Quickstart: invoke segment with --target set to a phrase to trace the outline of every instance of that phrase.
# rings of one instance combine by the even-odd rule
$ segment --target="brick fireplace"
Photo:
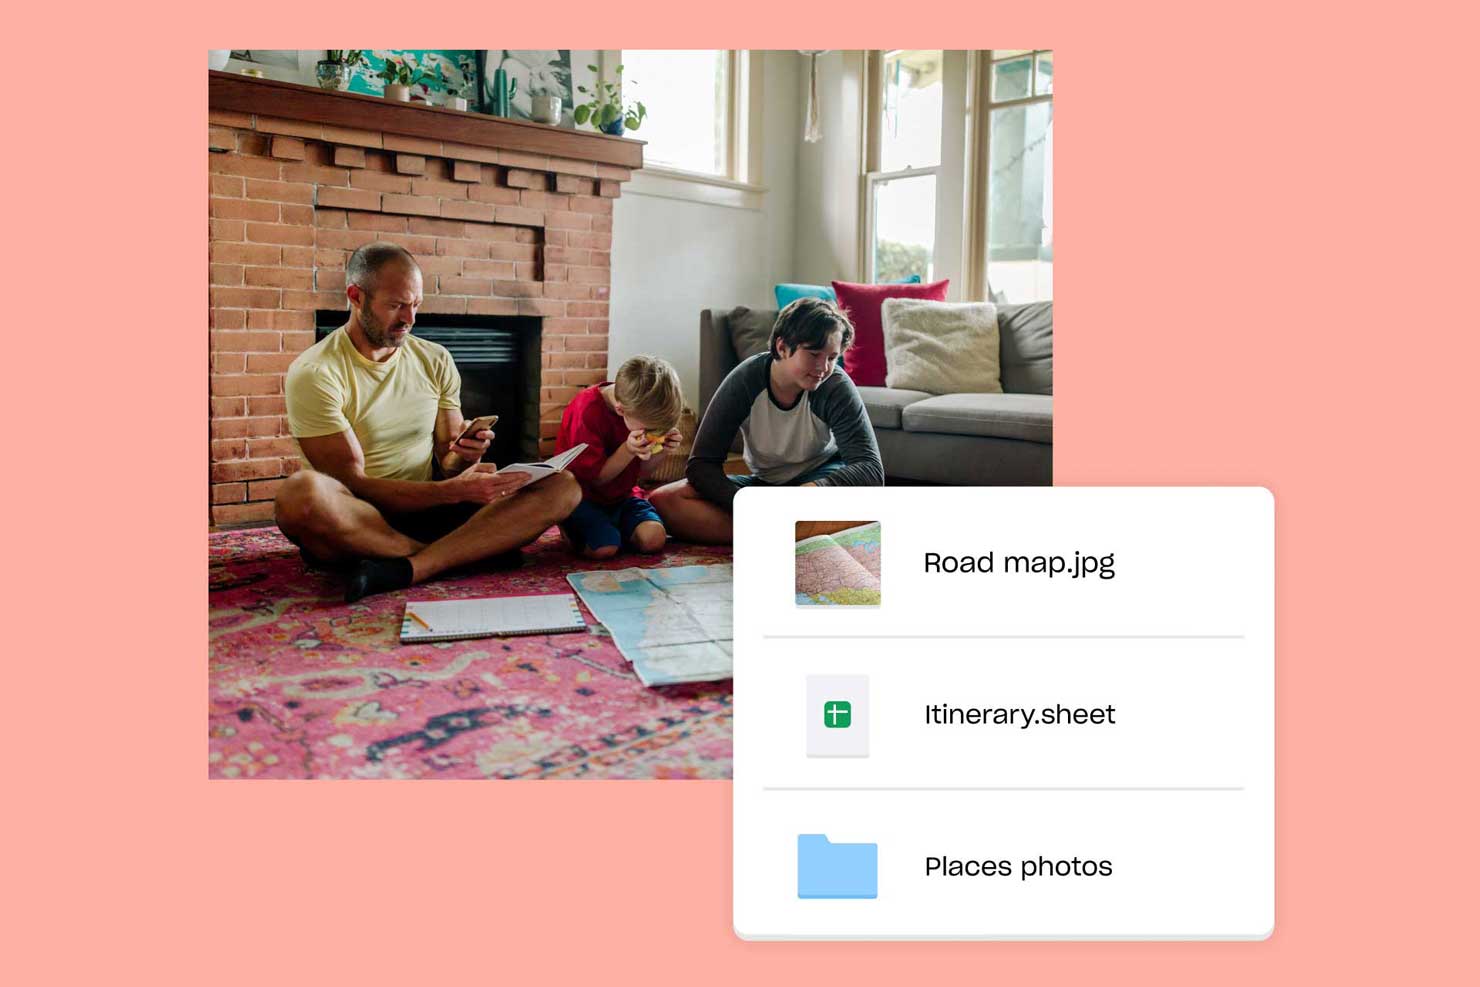
[[[551,452],[561,410],[580,388],[606,378],[613,198],[642,161],[641,142],[212,72],[210,82],[210,519],[217,524],[269,520],[277,486],[302,465],[285,417],[283,379],[289,363],[315,340],[316,311],[345,309],[344,263],[353,248],[376,239],[402,244],[415,256],[423,271],[425,300],[419,319],[515,316],[538,319],[538,360],[532,360],[527,445]]]

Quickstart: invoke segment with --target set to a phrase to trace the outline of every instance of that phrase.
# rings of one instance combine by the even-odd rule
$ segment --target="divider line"
[[[1245,786],[763,786],[762,791],[789,792],[820,792],[827,791],[850,792],[1240,792],[1245,790]]]
[[[769,640],[991,640],[1011,639],[1015,640],[1032,639],[1057,640],[1243,640],[1247,636],[1243,634],[764,634],[761,638]]]

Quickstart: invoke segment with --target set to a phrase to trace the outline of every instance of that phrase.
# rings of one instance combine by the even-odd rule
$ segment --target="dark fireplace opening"
[[[500,464],[539,460],[539,395],[541,367],[540,318],[524,316],[476,316],[431,314],[418,316],[413,335],[448,348],[461,377],[461,406],[464,419],[491,414],[499,415],[493,443],[483,460]],[[344,310],[319,310],[316,314],[316,340],[320,340],[346,322]]]

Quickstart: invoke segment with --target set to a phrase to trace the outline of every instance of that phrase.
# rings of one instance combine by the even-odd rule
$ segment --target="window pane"
[[[933,247],[935,240],[935,214],[936,178],[933,174],[875,182],[874,187],[874,278],[876,282],[901,280],[917,273],[923,281],[933,281]]]
[[[1053,52],[1042,52],[1038,56],[1035,90],[1035,95],[1046,95],[1053,93]]]
[[[884,107],[881,146],[881,170],[886,172],[940,165],[943,95],[942,72],[943,52],[924,50],[888,51],[884,57]]]
[[[998,109],[992,112],[988,268],[988,282],[993,300],[1018,302],[1052,299],[1053,227],[1052,180],[1052,102]]]
[[[992,100],[998,102],[1022,98],[1030,96],[1032,58],[1020,58],[1008,61],[995,63],[993,67]]]
[[[647,142],[644,158],[647,164],[722,176],[727,175],[727,115],[726,52],[714,50],[625,50],[621,52],[624,98],[629,105],[641,100],[649,112],[640,130],[629,135]]]

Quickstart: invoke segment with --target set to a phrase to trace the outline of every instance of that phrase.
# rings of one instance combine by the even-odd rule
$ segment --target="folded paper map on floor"
[[[808,538],[796,543],[796,604],[801,605],[833,605],[878,606],[880,602],[880,523],[872,522],[831,534]]]
[[[730,564],[577,572],[566,578],[596,619],[609,630],[618,648],[646,686],[717,680],[731,677],[733,665],[732,634],[733,588]]]

